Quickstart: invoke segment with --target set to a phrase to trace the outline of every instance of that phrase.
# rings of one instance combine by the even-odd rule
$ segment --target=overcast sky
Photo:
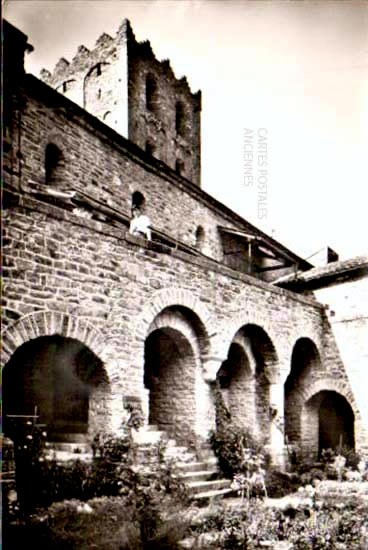
[[[249,1],[210,0],[90,1],[5,0],[5,17],[24,32],[35,49],[26,59],[26,70],[38,75],[42,66],[51,70],[62,55],[71,61],[81,43],[90,49],[103,31],[114,36],[124,16],[130,19],[137,40],[149,39],[158,59],[170,58],[176,76],[186,75],[193,92],[202,89],[202,188],[257,226],[270,233],[301,256],[307,257],[328,244],[343,258],[367,253],[368,200],[368,2],[322,0],[318,1],[289,0]]]

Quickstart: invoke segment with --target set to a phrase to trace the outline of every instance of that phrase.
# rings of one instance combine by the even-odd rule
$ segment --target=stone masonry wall
[[[65,108],[65,98],[56,94],[31,76],[26,81],[28,91],[33,95],[23,98],[22,112],[15,112],[13,122],[13,150],[9,151],[7,157],[21,155],[22,159],[22,171],[13,171],[13,175],[5,172],[5,181],[13,187],[25,186],[35,181],[42,187],[46,182],[45,165],[45,152],[47,144],[54,143],[61,150],[63,157],[63,188],[77,190],[107,206],[111,207],[128,219],[131,211],[132,195],[135,191],[141,192],[146,200],[146,214],[151,218],[154,227],[191,246],[195,246],[197,226],[202,225],[204,232],[203,252],[218,260],[222,260],[223,251],[217,225],[240,227],[203,200],[204,194],[189,193],[186,184],[175,178],[175,174],[163,175],[162,171],[156,170],[145,154],[131,146],[124,140],[114,142],[103,133],[106,129],[102,127],[100,132],[88,124],[80,112],[76,112],[72,104],[68,104],[71,109]],[[243,229],[253,232],[245,222]]]
[[[267,423],[267,403],[282,423],[284,412],[284,384],[290,371],[293,348],[300,338],[309,338],[318,352],[324,373],[310,371],[300,399],[303,416],[306,404],[320,391],[336,391],[346,397],[355,415],[357,447],[363,448],[364,430],[362,416],[344,369],[344,359],[339,355],[337,332],[333,331],[321,305],[312,297],[300,296],[235,271],[220,264],[223,254],[217,226],[222,225],[251,232],[256,230],[193,185],[29,74],[24,79],[21,87],[12,89],[9,106],[8,134],[12,140],[5,156],[4,171],[3,306],[3,337],[2,358],[4,366],[23,343],[41,336],[56,334],[76,339],[91,349],[104,364],[109,387],[99,408],[94,402],[94,425],[115,428],[119,426],[123,413],[123,396],[140,397],[147,415],[147,391],[144,386],[145,343],[154,322],[165,309],[173,308],[160,329],[183,333],[171,349],[184,337],[195,351],[195,363],[186,366],[191,375],[190,390],[177,395],[173,385],[172,399],[182,403],[181,412],[189,410],[187,430],[203,438],[215,424],[212,384],[221,365],[228,356],[230,346],[242,326],[254,353],[259,333],[272,351],[272,361],[267,363],[267,345],[256,363],[265,369],[253,374],[255,409],[262,409],[261,430]],[[152,219],[154,228],[188,245],[195,245],[198,224],[204,228],[203,251],[210,257],[197,256],[156,243],[148,243],[127,233],[133,192],[142,192],[146,200],[146,212]],[[46,149],[50,143],[60,152],[57,191],[73,190],[100,206],[115,211],[121,222],[103,216],[97,221],[73,214],[71,204],[47,200],[45,161]],[[271,423],[269,440],[274,457],[282,451],[282,437]],[[180,374],[185,367],[172,352],[180,391]],[[187,319],[190,329],[179,328],[182,314]],[[244,347],[248,360],[253,361]],[[265,385],[259,382],[265,376]]]
[[[360,436],[360,445],[368,449],[368,407],[366,390],[367,384],[368,349],[368,273],[366,275],[342,284],[336,284],[314,291],[317,299],[328,306],[326,323],[329,328],[325,335],[326,345],[330,351],[326,359],[329,370],[333,375],[338,376],[342,369],[345,371],[360,413],[357,420],[358,426],[357,432]]]
[[[217,371],[226,357],[234,335],[243,325],[252,324],[262,327],[274,344],[278,360],[270,394],[272,402],[283,416],[282,387],[290,368],[293,345],[301,337],[311,337],[323,358],[323,323],[320,306],[308,299],[237,273],[211,262],[176,251],[170,253],[150,251],[140,239],[124,238],[124,230],[90,220],[85,220],[57,208],[32,199],[23,198],[19,207],[14,206],[8,214],[4,237],[3,310],[4,337],[3,358],[5,364],[18,345],[37,334],[37,328],[30,333],[22,319],[45,312],[55,312],[78,323],[92,325],[100,335],[97,349],[87,340],[89,346],[103,360],[113,391],[106,403],[109,409],[106,413],[113,425],[120,419],[122,395],[144,396],[144,344],[152,322],[161,310],[170,305],[185,306],[200,318],[206,330],[210,347],[201,358],[203,377],[196,389],[197,417],[192,419],[193,429],[200,435],[204,436],[213,423],[213,411],[204,409],[208,388],[206,378],[215,378]],[[63,327],[45,323],[42,330],[47,333],[63,333]]]
[[[179,161],[182,165],[181,175],[199,185],[200,181],[200,127],[201,93],[192,94],[185,77],[179,80],[175,76],[168,61],[159,62],[155,57],[148,41],[140,43],[136,41],[129,22],[124,20],[114,38],[104,33],[98,39],[92,51],[81,45],[71,62],[64,58],[60,59],[52,73],[44,69],[41,73],[42,80],[101,120],[122,135],[134,142],[144,150],[149,142],[154,155],[175,170]],[[147,109],[146,100],[146,84],[148,74],[153,78],[157,87],[154,100],[154,105]],[[183,118],[182,131],[177,133],[175,116],[177,102],[181,102]]]

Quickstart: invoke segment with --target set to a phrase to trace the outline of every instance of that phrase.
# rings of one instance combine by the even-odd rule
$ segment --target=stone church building
[[[368,451],[368,338],[367,333],[368,257],[314,267],[201,190],[200,92],[192,93],[186,78],[176,79],[168,60],[157,61],[148,42],[137,42],[128,21],[124,20],[114,37],[102,34],[92,51],[81,45],[71,61],[61,58],[52,73],[43,70],[40,79],[24,72],[24,54],[33,50],[23,33],[4,21],[3,292],[2,322],[3,406],[5,432],[7,415],[37,413],[53,442],[76,434],[87,439],[97,432],[119,428],[127,402],[140,403],[147,425],[153,424],[184,445],[200,447],[216,424],[215,384],[219,385],[232,419],[266,442],[275,463],[284,464],[287,443],[298,445],[305,457],[317,458],[322,449],[342,444]],[[152,239],[129,232],[134,207],[151,220]]]

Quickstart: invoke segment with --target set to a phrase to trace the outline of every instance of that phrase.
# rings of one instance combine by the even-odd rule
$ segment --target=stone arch
[[[256,421],[255,400],[255,381],[254,377],[255,367],[254,357],[245,339],[238,337],[231,342],[226,360],[222,363],[220,368],[217,373],[217,379],[222,398],[231,416],[233,422],[247,428],[253,433]]]
[[[352,408],[355,416],[359,416],[359,412],[356,405],[355,401],[354,396],[347,380],[343,380],[336,378],[326,376],[321,379],[314,382],[308,387],[304,388],[301,394],[303,402],[304,404],[309,400],[316,394],[322,391],[332,391],[337,393],[343,396],[348,402]]]
[[[144,347],[143,345],[151,324],[158,315],[166,308],[171,306],[176,307],[176,306],[183,307],[192,312],[196,317],[203,329],[203,333],[204,343],[203,347],[206,351],[204,356],[202,356],[202,362],[207,360],[213,355],[212,344],[212,340],[216,335],[215,324],[211,314],[203,302],[201,302],[200,297],[185,289],[175,288],[163,289],[158,291],[152,296],[151,300],[147,303],[137,319],[134,329],[134,339],[138,349],[135,350],[140,364],[143,364],[144,358]]]
[[[284,404],[285,434],[290,442],[300,443],[302,428],[301,408],[305,402],[305,397],[303,397],[303,392],[310,387],[313,382],[324,374],[322,363],[318,349],[314,341],[306,337],[302,337],[294,342],[293,350],[291,355],[290,370],[284,384]]]
[[[322,380],[318,380],[302,393],[301,424],[301,433],[300,444],[302,456],[305,459],[317,460],[320,451],[319,432],[320,425],[319,410],[325,395],[334,395],[340,399],[344,400],[347,405],[351,410],[352,414],[352,438],[355,439],[354,426],[356,432],[356,425],[360,418],[352,392],[348,385],[347,381],[340,380],[331,377],[327,377]]]
[[[156,425],[168,432],[170,436],[183,443],[190,444],[195,437],[196,425],[196,391],[201,378],[201,354],[205,352],[206,340],[203,326],[197,316],[188,308],[181,306],[168,306],[158,314],[148,328],[144,349],[144,385],[146,390],[147,406],[146,415],[150,424]]]
[[[5,365],[18,347],[30,340],[35,339],[41,336],[50,336],[56,334],[78,340],[89,348],[104,362],[108,359],[110,350],[106,344],[106,340],[102,333],[92,325],[89,321],[73,316],[54,311],[39,311],[24,316],[8,327],[4,332],[2,336],[2,364]]]
[[[320,337],[319,333],[311,327],[309,331],[307,327],[303,327],[303,331],[294,331],[291,337],[289,337],[285,343],[287,347],[285,355],[285,364],[288,367],[282,371],[282,382],[285,383],[287,378],[290,374],[292,365],[292,358],[297,342],[303,340],[309,340],[321,360],[322,365],[323,352],[321,344]]]
[[[214,342],[212,352],[215,356],[222,357],[226,357],[229,346],[241,328],[248,325],[258,327],[267,337],[275,353],[275,356],[280,357],[280,353],[275,344],[279,339],[273,324],[264,314],[259,313],[256,311],[243,311],[234,315],[231,319],[226,329],[219,334],[217,334]],[[280,372],[277,372],[277,376],[279,376]]]
[[[195,359],[199,363],[201,352],[200,347],[195,330],[186,317],[184,312],[174,308],[168,307],[163,310],[154,320],[148,329],[147,338],[153,331],[168,328],[176,331],[184,336],[192,346]]]
[[[254,434],[262,436],[268,443],[271,436],[270,411],[272,399],[272,386],[279,381],[279,360],[277,352],[273,342],[269,335],[261,325],[251,323],[247,323],[238,330],[232,341],[241,341],[248,360],[249,368],[253,376],[247,382],[253,384],[249,391],[247,408],[250,422],[250,428],[253,428]],[[246,418],[242,421],[245,422]]]
[[[10,370],[6,372],[10,390],[18,379],[26,385],[27,376],[35,377],[31,391],[35,397],[27,396],[29,403],[34,399],[39,400],[45,397],[49,402],[41,409],[48,419],[53,418],[53,426],[58,415],[61,425],[70,416],[64,427],[74,425],[73,429],[81,429],[81,433],[93,433],[105,428],[111,419],[111,413],[109,405],[111,398],[110,378],[105,361],[109,359],[110,351],[104,340],[103,335],[88,321],[52,311],[42,311],[26,315],[9,327],[3,334],[2,367]],[[48,370],[39,370],[34,358],[40,353],[45,359],[53,346],[58,350],[56,354],[70,358],[71,371],[63,368],[63,373],[55,364],[52,370],[52,380],[47,381],[49,377]],[[62,394],[56,390],[60,385],[74,397],[63,413],[63,402],[66,402]],[[29,374],[22,370],[24,350],[25,346],[29,354]],[[80,420],[73,425],[71,414],[73,406],[77,408]],[[64,382],[56,382],[61,377]],[[46,365],[54,364],[47,360]],[[92,365],[95,361],[95,366],[91,371]],[[75,377],[75,383],[70,382]]]

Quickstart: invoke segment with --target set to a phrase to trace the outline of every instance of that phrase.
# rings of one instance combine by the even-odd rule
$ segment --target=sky
[[[26,56],[26,70],[38,76],[42,67],[52,70],[61,56],[71,60],[81,43],[91,49],[103,31],[114,36],[123,18],[129,18],[138,41],[149,39],[157,59],[169,58],[177,78],[186,75],[193,92],[202,90],[202,188],[259,228],[273,236],[303,258],[307,258],[326,246],[330,246],[344,259],[368,252],[368,2],[338,0],[122,0],[118,1],[98,0],[5,0],[5,18],[25,33],[35,50]]]

